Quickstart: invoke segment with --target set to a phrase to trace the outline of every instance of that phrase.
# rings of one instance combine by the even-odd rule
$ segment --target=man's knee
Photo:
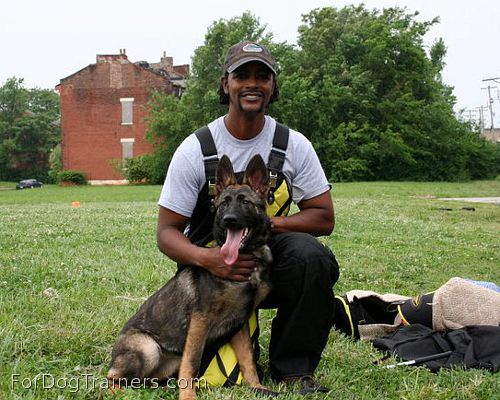
[[[305,233],[292,232],[275,235],[271,242],[271,248],[274,260],[274,264],[279,265],[283,264],[288,265],[292,264],[304,274],[312,274],[316,276],[320,276],[325,279],[330,280],[332,285],[336,282],[339,276],[339,269],[338,264],[331,250],[314,237]]]

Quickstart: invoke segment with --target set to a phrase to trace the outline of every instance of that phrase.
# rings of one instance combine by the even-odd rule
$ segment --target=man
[[[279,124],[265,113],[268,105],[279,97],[276,79],[276,62],[266,47],[252,42],[242,42],[230,47],[226,59],[220,88],[221,102],[229,105],[228,113],[185,139],[173,155],[159,202],[160,206],[157,235],[158,248],[166,255],[180,264],[194,265],[207,270],[218,277],[239,281],[247,280],[255,267],[255,262],[250,255],[240,254],[238,260],[232,265],[225,264],[219,247],[204,247],[211,239],[211,228],[214,214],[211,205],[210,171],[212,163],[224,154],[229,156],[236,172],[244,170],[251,157],[259,152],[268,163],[273,189],[269,198],[270,209],[274,206],[272,221],[273,236],[270,245],[274,258],[271,277],[274,289],[261,307],[279,309],[272,325],[269,355],[271,372],[274,379],[282,381],[299,381],[304,391],[328,390],[316,382],[312,377],[326,343],[333,320],[334,302],[332,287],[338,278],[338,265],[331,252],[317,241],[313,236],[329,235],[334,227],[334,214],[329,185],[312,145],[303,135]],[[285,215],[293,198],[300,211],[290,216]],[[284,187],[286,201],[278,191]]]

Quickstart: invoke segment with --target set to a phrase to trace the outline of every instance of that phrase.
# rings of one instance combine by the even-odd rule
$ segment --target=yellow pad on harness
[[[271,204],[267,203],[266,212],[268,216],[275,216],[280,215],[287,216],[290,210],[290,195],[288,187],[285,179],[283,179],[280,186],[274,191],[274,200]]]

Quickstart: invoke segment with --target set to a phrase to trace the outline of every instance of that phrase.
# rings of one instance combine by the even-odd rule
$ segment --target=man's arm
[[[304,200],[298,203],[299,212],[287,217],[281,216],[272,218],[273,232],[302,232],[311,234],[315,236],[330,235],[334,229],[335,221],[333,203],[330,191],[327,191],[322,194],[310,199]]]
[[[190,241],[183,233],[188,221],[188,218],[161,206],[160,206],[157,229],[157,244],[159,249],[166,255],[173,260],[182,264],[198,266],[207,270],[214,275],[231,280],[242,281],[248,280],[256,265],[252,255],[240,254],[238,261],[234,264],[230,266],[225,264],[221,256],[219,247],[207,248],[194,245]]]

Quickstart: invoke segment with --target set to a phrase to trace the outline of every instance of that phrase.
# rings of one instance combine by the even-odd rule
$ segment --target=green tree
[[[331,7],[313,10],[303,17],[303,23],[299,28],[298,50],[285,61],[294,63],[283,68],[281,76],[282,100],[273,107],[280,119],[303,132],[312,141],[329,176],[336,180],[380,179],[456,180],[472,178],[468,153],[471,148],[488,148],[494,145],[487,144],[467,126],[457,120],[453,112],[454,98],[452,88],[443,84],[441,78],[446,48],[441,38],[435,42],[427,56],[422,38],[439,19],[421,23],[416,20],[418,13],[410,14],[402,9],[368,10],[363,6],[350,6],[339,9]],[[491,150],[483,161],[493,167],[495,160],[491,157],[495,152]],[[297,113],[297,109],[308,111]],[[470,146],[470,140],[477,145]]]
[[[192,59],[191,74],[188,80],[186,93],[179,99],[163,93],[156,93],[153,97],[151,104],[151,116],[148,137],[156,144],[155,150],[151,164],[155,170],[152,180],[158,182],[163,179],[172,156],[175,150],[185,137],[200,127],[226,112],[227,108],[219,103],[218,89],[223,70],[224,58],[228,48],[235,43],[244,40],[258,41],[265,44],[270,44],[273,36],[266,32],[266,26],[262,26],[257,18],[248,12],[244,12],[240,17],[236,17],[229,20],[222,19],[213,23],[207,30],[204,44],[196,49]]]
[[[23,85],[23,79],[19,79],[14,77],[7,80],[4,85],[0,89],[0,121],[11,123],[22,115],[27,109],[29,94],[28,90]]]
[[[37,178],[46,181],[49,168],[49,152],[60,142],[60,131],[57,119],[59,118],[59,98],[55,92],[44,89],[26,89],[23,84],[23,80],[14,77],[7,80],[5,84],[0,87],[0,180],[17,180],[23,178]]]
[[[252,14],[246,12],[240,17],[215,22],[209,28],[203,45],[196,49],[192,62],[192,74],[188,80],[187,92],[180,100],[159,94],[154,98],[150,137],[158,144],[154,159],[163,176],[172,154],[187,134],[227,111],[218,101],[218,90],[224,56],[229,46],[243,39],[255,40],[268,45],[279,62],[279,76],[280,100],[270,105],[270,114],[280,121],[305,134],[312,142],[329,177],[337,181],[383,179],[388,180],[452,180],[485,178],[500,173],[499,146],[484,142],[476,130],[456,119],[453,110],[455,100],[453,88],[442,83],[441,73],[445,63],[446,47],[442,39],[438,39],[426,54],[423,37],[440,20],[421,22],[416,19],[418,13],[409,13],[403,9],[368,10],[363,6],[350,6],[339,9],[331,7],[313,10],[302,18],[297,46],[272,42],[273,38]]]

